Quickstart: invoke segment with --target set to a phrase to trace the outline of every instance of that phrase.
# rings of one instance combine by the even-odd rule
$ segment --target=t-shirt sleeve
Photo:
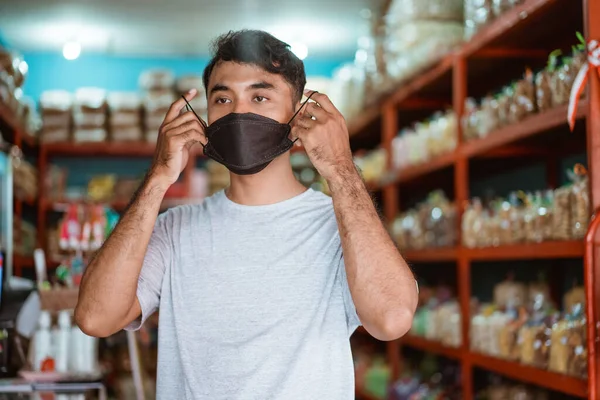
[[[170,265],[172,257],[172,253],[169,212],[159,216],[150,239],[138,281],[137,292],[137,297],[141,307],[141,316],[125,327],[125,330],[138,330],[150,315],[152,315],[158,308],[160,300],[161,290],[164,275],[168,265]]]
[[[343,255],[340,259],[339,271],[342,289],[344,304],[346,312],[346,318],[348,329],[349,335],[352,335],[353,333],[361,324],[360,320],[358,316],[350,290],[347,277]]]

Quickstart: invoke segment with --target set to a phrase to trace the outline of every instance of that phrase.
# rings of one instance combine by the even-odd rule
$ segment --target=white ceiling
[[[358,37],[369,32],[369,22],[361,14],[361,10],[370,9],[377,14],[383,0],[206,0],[0,0],[0,32],[13,47],[24,50],[43,50],[60,51],[66,41],[79,39],[83,51],[139,55],[206,55],[211,41],[214,37],[231,29],[250,28],[267,30],[284,41],[305,43],[309,50],[309,57],[314,56],[346,57],[354,54]]]

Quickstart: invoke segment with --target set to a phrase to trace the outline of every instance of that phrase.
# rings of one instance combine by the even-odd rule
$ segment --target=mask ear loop
[[[193,112],[205,130],[207,129],[207,125],[198,115],[193,109],[188,101],[183,94],[182,97],[186,103],[186,109],[189,111]],[[199,142],[202,146],[204,149],[205,145],[203,143]]]
[[[305,102],[301,104],[301,108],[300,106],[299,108],[288,122],[287,124],[289,125],[294,119],[302,109],[308,103],[312,96],[316,93],[318,93],[319,92],[315,91],[310,94]],[[297,138],[293,140],[292,143],[295,144],[298,139],[299,138]]]

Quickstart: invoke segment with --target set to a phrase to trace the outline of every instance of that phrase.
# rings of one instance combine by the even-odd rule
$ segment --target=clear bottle
[[[71,320],[70,311],[64,310],[58,314],[58,327],[55,328],[53,332],[54,340],[54,357],[56,365],[56,372],[68,372],[69,351],[71,334]]]
[[[47,368],[43,368],[47,360],[52,359],[52,350],[51,321],[51,314],[47,311],[41,311],[38,322],[38,329],[34,335],[33,344],[34,350],[33,365],[34,371],[41,371]]]

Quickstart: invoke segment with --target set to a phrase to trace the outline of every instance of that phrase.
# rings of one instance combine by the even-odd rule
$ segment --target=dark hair
[[[270,73],[281,75],[292,86],[295,102],[301,100],[306,81],[306,77],[303,62],[290,50],[290,46],[266,32],[258,30],[241,30],[239,31],[231,31],[217,38],[212,44],[212,58],[203,73],[203,82],[208,94],[208,85],[211,74],[217,64],[222,61],[231,61],[239,63],[256,65]]]

